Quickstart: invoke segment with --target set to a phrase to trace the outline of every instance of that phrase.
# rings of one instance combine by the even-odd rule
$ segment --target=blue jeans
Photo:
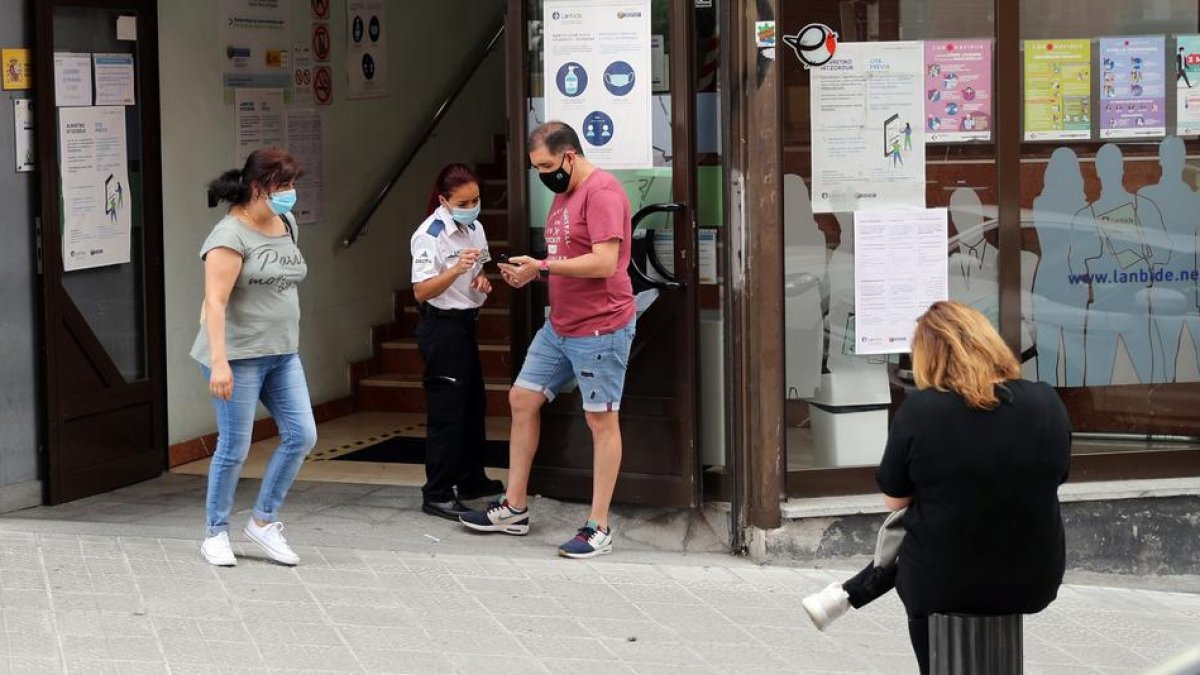
[[[285,497],[317,439],[316,425],[302,364],[297,354],[230,360],[234,383],[232,398],[227,401],[214,397],[219,439],[209,468],[206,514],[207,537],[227,530],[240,472],[249,452],[257,407],[260,400],[271,414],[279,429],[280,444],[269,462],[253,512],[254,517],[265,522],[274,522]],[[206,381],[211,377],[210,368],[200,366]]]
[[[619,412],[630,351],[635,334],[635,320],[631,320],[628,324],[612,333],[594,336],[564,337],[555,333],[549,321],[545,322],[534,338],[527,352],[525,361],[515,383],[517,387],[541,393],[550,401],[567,387],[574,377],[581,391],[582,405],[585,412]]]

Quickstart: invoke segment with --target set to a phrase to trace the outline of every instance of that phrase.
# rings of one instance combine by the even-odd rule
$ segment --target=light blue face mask
[[[459,208],[448,208],[453,219],[458,223],[464,225],[471,225],[476,222],[481,212],[481,204],[477,204],[475,207],[467,209]]]
[[[297,202],[297,193],[295,189],[288,189],[271,194],[268,200],[270,209],[277,215],[282,215],[291,211]]]

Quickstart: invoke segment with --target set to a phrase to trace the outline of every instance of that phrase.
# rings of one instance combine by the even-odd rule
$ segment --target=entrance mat
[[[422,437],[394,436],[379,442],[329,459],[335,461],[359,461],[395,463],[424,464],[426,439]],[[508,468],[508,441],[486,441],[484,466],[492,468]]]

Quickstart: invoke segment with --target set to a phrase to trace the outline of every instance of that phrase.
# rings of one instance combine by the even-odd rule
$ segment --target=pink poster
[[[925,94],[927,142],[940,143],[990,140],[992,128],[992,41],[984,39],[951,41],[925,41]]]

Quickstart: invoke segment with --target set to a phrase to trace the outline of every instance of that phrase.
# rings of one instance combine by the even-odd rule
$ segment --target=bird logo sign
[[[830,61],[834,57],[838,43],[838,34],[828,26],[820,23],[812,23],[805,26],[795,34],[782,36],[784,43],[791,47],[797,57],[804,65],[806,69],[821,67]]]

